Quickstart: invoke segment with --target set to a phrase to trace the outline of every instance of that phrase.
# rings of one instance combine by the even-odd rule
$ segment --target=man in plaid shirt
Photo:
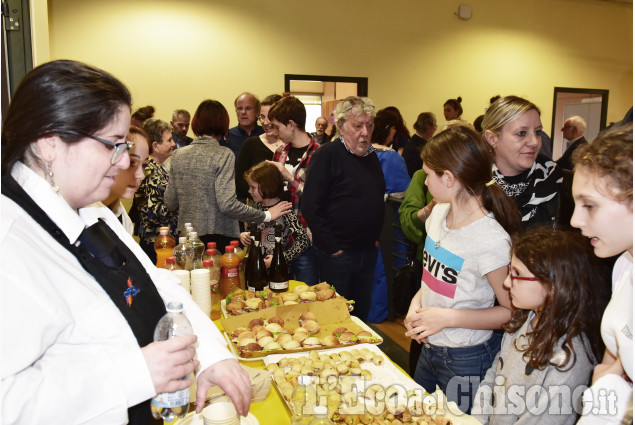
[[[274,104],[269,111],[268,118],[278,132],[279,138],[286,144],[275,152],[272,163],[277,166],[286,182],[286,186],[294,211],[311,238],[311,233],[304,218],[301,214],[300,209],[306,174],[306,170],[313,154],[320,146],[305,130],[306,110],[302,102],[293,96],[283,98]],[[295,276],[295,280],[301,281],[309,285],[313,285],[318,283],[317,269],[314,251],[312,247],[290,265],[291,276]]]

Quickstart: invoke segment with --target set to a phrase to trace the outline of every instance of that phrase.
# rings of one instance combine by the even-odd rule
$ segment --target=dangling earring
[[[53,192],[58,193],[59,191],[59,187],[55,184],[54,175],[52,168],[52,162],[48,160],[47,165],[47,172],[50,185]]]

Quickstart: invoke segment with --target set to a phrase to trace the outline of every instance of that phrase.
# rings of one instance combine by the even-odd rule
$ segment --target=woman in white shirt
[[[633,151],[632,124],[626,127],[613,128],[601,134],[590,144],[581,147],[574,152],[573,160],[575,173],[572,188],[575,206],[570,225],[581,229],[583,235],[589,238],[596,257],[605,258],[621,254],[614,267],[611,299],[602,317],[601,332],[606,348],[602,362],[595,368],[591,388],[584,392],[583,402],[584,413],[578,424],[620,423],[628,409],[632,410],[633,352]]]
[[[197,411],[202,409],[209,386],[218,385],[230,396],[240,414],[247,415],[252,389],[247,375],[227,349],[219,332],[168,271],[156,268],[107,207],[86,207],[107,197],[119,171],[129,167],[126,137],[129,128],[131,96],[127,88],[109,73],[75,61],[55,61],[41,65],[28,73],[19,85],[10,104],[2,128],[2,213],[0,239],[3,258],[0,310],[1,344],[1,424],[150,423],[149,399],[158,393],[187,388],[193,379],[180,379],[196,370],[197,386]],[[181,301],[196,334],[153,344],[153,329],[165,310],[166,301]]]

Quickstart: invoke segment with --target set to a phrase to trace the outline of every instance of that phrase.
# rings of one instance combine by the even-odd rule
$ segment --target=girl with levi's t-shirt
[[[415,372],[415,381],[431,393],[439,386],[450,401],[455,401],[463,412],[469,413],[477,388],[500,348],[501,334],[492,330],[499,329],[511,318],[511,305],[509,295],[503,284],[508,272],[510,257],[510,235],[519,229],[520,218],[516,205],[491,178],[493,158],[488,145],[477,132],[465,126],[456,126],[439,133],[428,142],[422,151],[423,169],[427,173],[426,185],[437,203],[426,221],[427,236],[424,244],[422,280],[421,288],[414,297],[405,320],[406,335],[423,344]]]

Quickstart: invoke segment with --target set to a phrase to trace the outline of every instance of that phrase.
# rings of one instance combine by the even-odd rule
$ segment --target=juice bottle
[[[225,298],[232,291],[240,287],[240,282],[238,270],[240,262],[240,258],[235,254],[233,246],[230,245],[225,247],[225,253],[221,258],[221,271],[219,283],[221,298]]]
[[[212,303],[212,307],[210,317],[213,321],[221,318],[221,296],[219,288],[220,268],[215,266],[213,260],[209,259],[207,260],[203,260],[203,267],[208,269],[210,272],[210,286]]]
[[[181,269],[176,263],[176,258],[173,256],[168,256],[165,261],[165,263],[164,268],[171,271],[176,270],[181,270]]]
[[[246,289],[245,282],[245,269],[244,260],[246,252],[241,248],[240,249],[240,244],[238,240],[234,240],[229,243],[234,247],[234,251],[238,256],[240,258],[239,269],[240,289]]]
[[[157,254],[157,261],[156,266],[159,268],[163,268],[165,264],[165,259],[173,254],[173,251],[176,245],[175,240],[169,234],[169,227],[160,227],[160,235],[156,239],[154,243],[154,248]]]

